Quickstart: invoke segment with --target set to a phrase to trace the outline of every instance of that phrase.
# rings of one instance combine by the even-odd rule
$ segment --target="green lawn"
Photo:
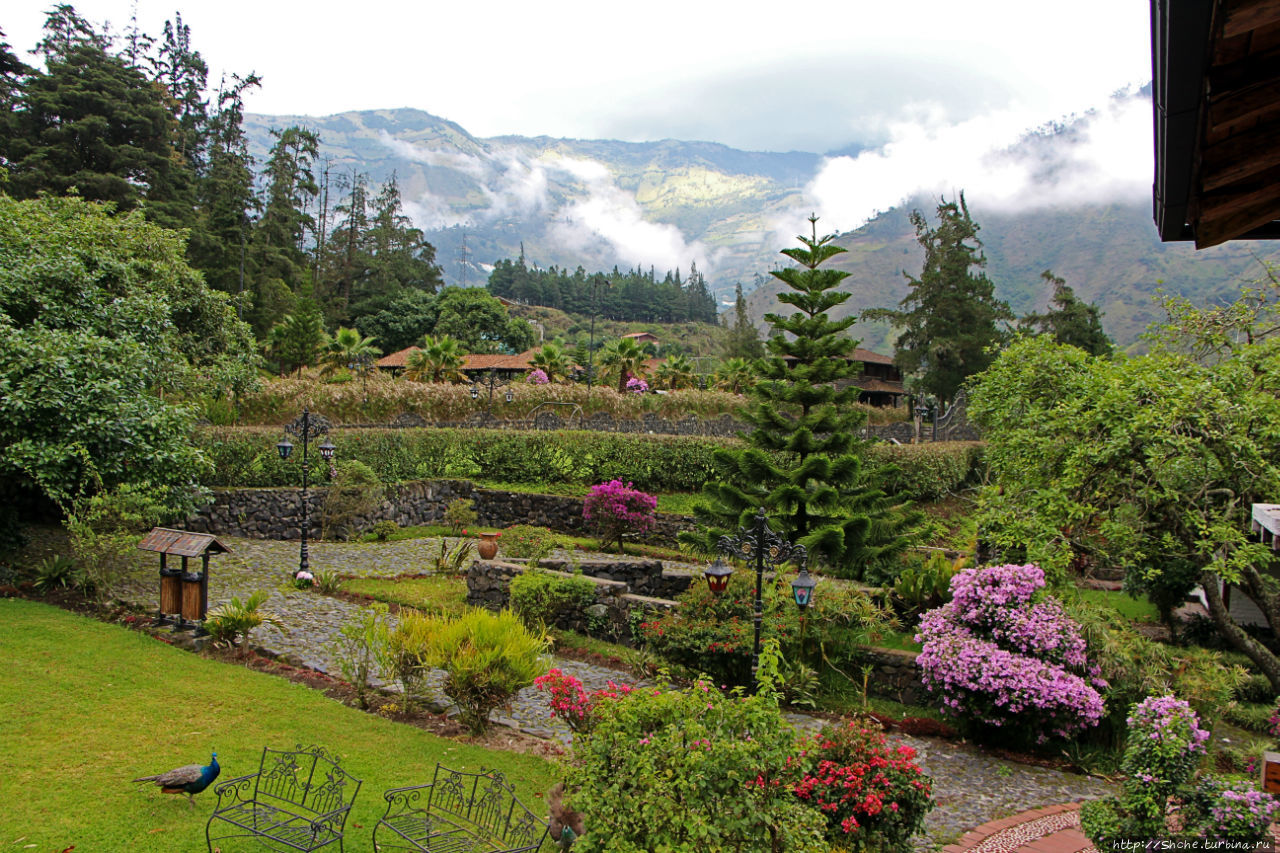
[[[354,578],[343,581],[343,591],[369,596],[378,601],[410,606],[431,614],[461,614],[466,608],[467,588],[465,578],[460,576],[434,575],[420,578]]]
[[[1129,621],[1147,623],[1154,623],[1159,621],[1158,609],[1145,598],[1135,598],[1122,592],[1077,588],[1076,595],[1087,603],[1112,609]]]
[[[553,782],[554,767],[542,759],[468,746],[346,707],[312,690],[278,678],[179,651],[144,635],[31,602],[0,598],[0,850],[78,851],[206,851],[204,828],[215,802],[211,789],[197,796],[195,809],[188,806],[185,796],[164,796],[152,785],[132,785],[129,780],[193,762],[206,763],[213,748],[218,752],[224,779],[256,771],[263,746],[282,748],[317,743],[343,756],[343,767],[365,781],[348,822],[348,851],[372,851],[372,830],[385,805],[380,793],[393,786],[429,782],[436,761],[458,768],[499,768],[516,784],[520,798],[536,813],[546,812],[542,795]],[[241,840],[222,843],[223,852],[258,849]]]

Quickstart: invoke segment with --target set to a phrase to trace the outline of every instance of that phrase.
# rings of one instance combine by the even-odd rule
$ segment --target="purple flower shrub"
[[[1119,796],[1088,802],[1081,809],[1082,829],[1099,850],[1114,849],[1114,840],[1147,841],[1168,838],[1258,843],[1270,840],[1270,825],[1280,808],[1280,803],[1248,783],[1231,782],[1196,771],[1199,762],[1206,753],[1209,735],[1188,703],[1171,696],[1149,697],[1132,708],[1121,768],[1126,777]]]
[[[1148,698],[1134,706],[1127,720],[1129,732],[1122,761],[1121,768],[1131,781],[1153,790],[1158,789],[1166,796],[1190,778],[1199,760],[1205,753],[1209,732],[1199,726],[1198,717],[1187,702],[1170,695]]]
[[[644,379],[633,377],[626,381],[625,389],[628,393],[643,394],[649,392],[649,385]]]
[[[961,571],[951,580],[952,601],[924,615],[916,639],[924,645],[918,660],[926,687],[941,692],[944,710],[956,716],[999,728],[1010,724],[1035,726],[1040,743],[1052,737],[1067,738],[1086,728],[1097,725],[1103,716],[1104,702],[1098,690],[1107,686],[1087,660],[1085,640],[1057,601],[1040,593],[1045,584],[1042,570],[1035,565],[1008,565]]]
[[[1229,788],[1220,791],[1210,809],[1205,835],[1213,841],[1237,841],[1257,843],[1270,840],[1269,828],[1280,806],[1272,796],[1249,786],[1243,789]]]
[[[545,371],[541,369],[534,369],[527,374],[526,379],[526,383],[536,385],[544,385],[549,384],[549,378]]]
[[[619,479],[592,486],[583,504],[583,519],[597,530],[605,542],[616,541],[621,550],[622,536],[627,533],[644,533],[655,525],[656,497],[634,488],[630,482],[623,484]]]

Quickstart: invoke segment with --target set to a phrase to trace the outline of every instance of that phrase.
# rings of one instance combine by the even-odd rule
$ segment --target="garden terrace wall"
[[[386,497],[373,512],[357,518],[351,529],[366,530],[379,521],[390,520],[402,527],[440,523],[451,500],[472,499],[478,525],[504,528],[516,524],[530,524],[564,532],[588,532],[582,517],[583,498],[514,492],[481,488],[466,480],[419,480],[388,486]],[[186,529],[222,535],[284,540],[301,538],[301,502],[298,488],[270,489],[214,489],[213,502],[186,521]],[[640,541],[670,545],[678,531],[695,529],[692,518],[659,512],[655,526]],[[321,513],[328,488],[311,489],[308,504],[313,533],[318,533]]]
[[[578,611],[561,611],[556,614],[555,627],[601,638],[629,646],[634,645],[632,613],[643,614],[665,611],[679,606],[675,601],[631,593],[624,582],[603,578],[586,576],[595,586],[595,602]],[[491,561],[474,560],[467,574],[468,604],[496,611],[508,606],[510,595],[509,590],[512,579],[527,570],[526,565],[495,560]],[[566,572],[549,571],[554,575],[566,578],[575,576]]]
[[[633,561],[629,564],[591,563],[585,561],[578,566],[596,585],[595,603],[582,611],[557,613],[555,626],[631,646],[635,644],[631,625],[650,614],[673,610],[680,604],[668,598],[637,594],[637,588],[652,588],[653,584],[644,579],[664,574],[660,563],[653,561]],[[924,687],[916,662],[917,652],[874,648],[865,650],[866,665],[872,667],[866,688],[871,695],[909,705],[938,706],[936,696]],[[497,611],[507,606],[510,598],[509,587],[513,578],[527,570],[527,565],[510,562],[475,560],[467,574],[468,604]],[[627,582],[605,576],[595,577],[590,574],[593,569],[633,578]],[[565,578],[572,577],[571,573],[551,570],[545,560],[542,568]],[[693,577],[685,575],[683,585],[685,589]],[[633,618],[632,611],[639,611],[645,616]]]

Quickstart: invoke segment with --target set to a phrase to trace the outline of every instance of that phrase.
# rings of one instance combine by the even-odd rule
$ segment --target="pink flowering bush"
[[[615,542],[622,551],[624,534],[646,532],[652,528],[656,520],[655,515],[657,500],[654,496],[633,488],[630,482],[623,484],[619,479],[592,486],[583,504],[583,519],[597,530],[603,543]]]
[[[527,374],[526,379],[526,383],[536,385],[544,385],[549,384],[549,378],[545,371],[541,369],[534,369]]]
[[[637,377],[631,377],[626,383],[625,388],[626,392],[637,394],[643,394],[649,392],[649,385],[645,380]]]
[[[562,719],[575,734],[590,732],[598,718],[596,711],[601,702],[618,699],[632,691],[632,687],[608,681],[606,688],[588,694],[577,677],[563,673],[559,668],[552,668],[547,674],[534,680],[536,689],[549,694],[549,703],[552,716]]]
[[[1069,737],[1098,724],[1104,714],[1104,701],[1098,690],[1107,686],[1087,659],[1085,640],[1056,600],[1041,593],[1045,583],[1042,569],[1033,565],[1006,565],[961,571],[951,580],[952,602],[929,612],[922,618],[916,640],[924,645],[917,659],[927,689],[940,692],[945,712],[983,726],[1000,727],[1016,726],[1025,731],[1035,731],[1037,741]]]
[[[1208,819],[1205,824],[1205,836],[1214,841],[1230,841],[1257,844],[1270,840],[1270,826],[1280,808],[1280,804],[1270,795],[1254,788],[1237,786],[1220,788],[1208,810]]]

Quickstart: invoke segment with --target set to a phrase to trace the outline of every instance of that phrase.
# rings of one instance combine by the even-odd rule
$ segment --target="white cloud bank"
[[[455,169],[475,179],[487,205],[463,214],[452,211],[446,200],[428,193],[406,201],[405,209],[417,226],[425,229],[484,224],[509,219],[542,220],[549,240],[564,251],[610,264],[656,268],[661,271],[687,268],[696,262],[705,274],[711,274],[722,251],[709,249],[702,241],[689,240],[676,225],[648,221],[634,194],[619,187],[606,166],[598,161],[549,153],[535,159],[516,149],[500,149],[487,156],[427,149],[382,133],[381,142],[400,156],[429,166]]]
[[[776,224],[779,235],[793,235],[811,210],[818,213],[827,232],[855,230],[877,214],[918,195],[955,197],[962,189],[985,210],[1013,211],[1150,198],[1153,164],[1150,98],[1126,92],[1111,99],[1105,106],[1049,126],[1025,110],[1002,110],[952,124],[940,119],[940,111],[921,106],[912,119],[891,125],[887,145],[853,156],[827,158],[804,191],[805,203]],[[1042,129],[1030,134],[1028,128],[1039,125]]]

